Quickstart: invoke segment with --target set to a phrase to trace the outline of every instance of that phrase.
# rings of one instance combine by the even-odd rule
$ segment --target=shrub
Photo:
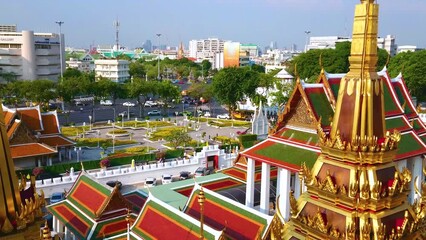
[[[43,168],[41,167],[35,167],[32,171],[32,175],[34,175],[37,179],[37,175],[38,177],[39,175],[44,173],[45,172]]]
[[[109,130],[108,134],[124,134],[128,133],[128,131],[120,129],[115,129],[110,131]]]
[[[102,168],[109,167],[110,166],[110,162],[109,159],[104,159],[100,161],[100,167]]]

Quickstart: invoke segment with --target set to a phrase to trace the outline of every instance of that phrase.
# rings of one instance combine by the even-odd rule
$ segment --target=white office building
[[[224,51],[224,42],[226,41],[216,38],[209,38],[207,39],[195,40],[191,40],[189,43],[189,57],[198,59],[197,60],[197,61],[201,61],[206,59],[213,63],[214,63],[214,59],[216,54]]]
[[[57,81],[60,75],[61,70],[60,55],[60,42],[59,35],[54,33],[35,33],[32,31],[12,32],[0,32],[0,71],[14,74],[18,80],[25,80],[48,79],[55,81]],[[64,45],[64,37],[62,34],[62,56],[65,56]],[[65,70],[65,58],[63,57],[63,67]]]
[[[122,83],[127,80],[130,79],[129,68],[129,61],[125,60],[107,59],[103,60],[95,60],[95,74],[97,78],[101,77],[106,78],[114,82],[121,83]]]
[[[352,41],[352,39],[348,37],[336,36],[322,36],[320,37],[310,37],[309,39],[309,43],[306,47],[307,50],[316,49],[330,49],[330,48],[334,49],[336,45],[336,43],[348,41]],[[398,48],[395,42],[395,37],[391,35],[387,35],[387,36],[383,38],[379,37],[377,40],[377,44],[378,48],[383,49],[384,49],[392,56],[394,56],[397,52],[397,48]]]

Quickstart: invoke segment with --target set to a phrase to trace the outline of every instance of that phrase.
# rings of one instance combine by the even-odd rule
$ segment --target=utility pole
[[[162,34],[161,33],[157,33],[156,35],[158,38],[158,71],[157,80],[160,80],[160,51],[161,53],[160,48],[160,38]]]

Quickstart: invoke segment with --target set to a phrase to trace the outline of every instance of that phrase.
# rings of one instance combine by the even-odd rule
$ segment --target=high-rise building
[[[146,53],[147,52],[152,52],[153,48],[152,50],[152,44],[151,40],[146,40],[143,44],[142,46]]]
[[[15,25],[0,25],[0,32],[16,32],[17,30],[17,26]]]
[[[61,70],[60,55],[60,51],[62,51],[62,55],[65,56],[64,37],[62,34],[62,49],[60,49],[60,42],[59,35],[54,33],[35,33],[32,31],[23,31],[21,32],[0,32],[0,59],[1,71],[14,74],[18,80],[50,79],[56,81],[60,75]],[[65,59],[64,57],[62,66],[65,68]]]
[[[197,61],[201,61],[205,59],[210,60],[212,63],[216,53],[224,52],[224,42],[226,41],[216,38],[209,38],[207,39],[195,40],[191,40],[189,43],[189,57],[198,59],[197,60]]]

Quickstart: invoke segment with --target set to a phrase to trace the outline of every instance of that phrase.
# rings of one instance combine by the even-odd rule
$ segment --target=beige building
[[[48,79],[55,81],[57,81],[61,71],[60,56],[60,42],[59,35],[54,33],[35,33],[32,31],[23,31],[21,32],[0,32],[0,70],[1,72],[14,74],[18,80],[25,80]],[[62,54],[64,54],[64,37],[62,34]],[[65,66],[65,60],[62,65]]]
[[[102,77],[109,79],[114,82],[122,83],[129,79],[130,79],[129,68],[129,61],[125,60],[106,59],[104,60],[95,60],[95,73],[97,78]]]

